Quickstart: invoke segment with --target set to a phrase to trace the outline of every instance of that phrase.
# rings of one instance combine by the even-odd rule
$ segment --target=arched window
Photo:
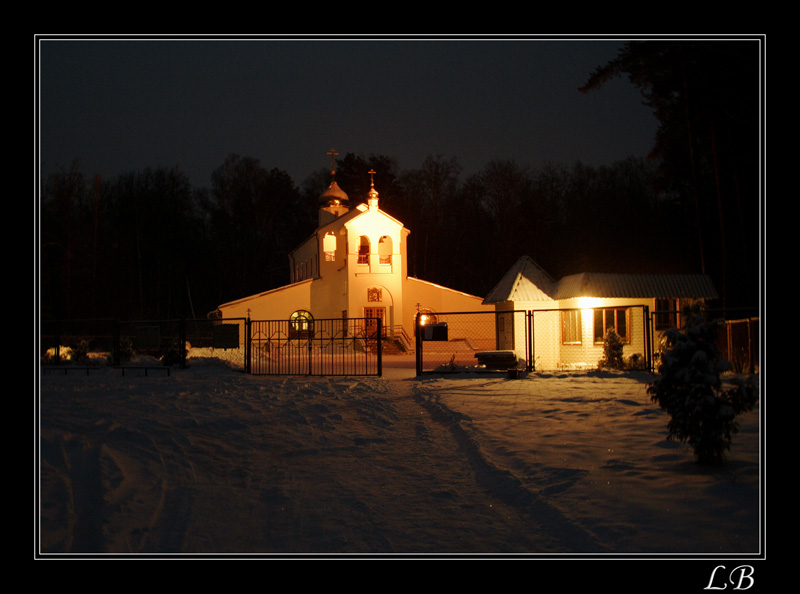
[[[358,264],[369,264],[370,250],[370,241],[368,237],[364,235],[360,236],[360,241],[358,251]]]
[[[323,240],[323,247],[324,257],[325,261],[335,261],[336,243],[336,235],[332,232],[328,232],[325,236]]]
[[[392,240],[390,236],[382,236],[379,241],[379,260],[380,264],[392,264],[392,257],[393,247]]]
[[[289,323],[290,337],[303,336],[307,336],[313,332],[313,317],[310,312],[303,310],[296,310],[290,317]]]

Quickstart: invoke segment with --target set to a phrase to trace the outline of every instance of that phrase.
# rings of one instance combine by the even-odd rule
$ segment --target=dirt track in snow
[[[658,431],[664,420],[641,400],[625,399],[634,382],[625,382],[613,399],[586,396],[587,382],[576,384],[574,393],[530,398],[531,380],[466,382],[339,378],[257,378],[229,372],[222,381],[199,374],[177,372],[168,378],[41,377],[41,551],[76,553],[415,553],[537,553],[606,552],[643,545],[631,536],[649,508],[625,518],[628,493],[614,510],[613,497],[588,505],[581,501],[602,491],[596,482],[611,477],[647,487],[652,459],[668,465],[669,481],[675,481],[674,459],[687,456],[685,451],[664,451],[662,444],[653,453],[611,452],[610,443],[600,444],[594,453],[579,442],[592,438],[557,424],[573,415],[604,411],[618,423],[632,418]],[[735,506],[754,495],[752,463],[733,462],[743,492],[720,504]],[[751,546],[752,538],[736,545],[736,536],[723,534],[697,546]],[[535,418],[549,438],[532,441],[529,433],[514,436]],[[555,461],[557,456],[582,451],[582,462]],[[731,477],[720,475],[701,490],[728,483]],[[602,520],[592,516],[592,508],[618,515]],[[664,443],[659,435],[644,435],[642,444]],[[748,532],[753,525],[755,509],[740,523]],[[561,440],[564,450],[544,451]]]

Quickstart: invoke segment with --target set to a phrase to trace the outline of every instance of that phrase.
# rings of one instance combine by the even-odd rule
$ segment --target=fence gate
[[[258,375],[367,375],[382,376],[382,320],[374,318],[309,319],[249,321],[245,357],[247,372]]]
[[[609,308],[577,309],[516,310],[438,313],[426,315],[424,326],[418,317],[416,327],[417,375],[428,372],[450,372],[459,370],[480,369],[484,362],[493,363],[497,370],[512,366],[529,371],[594,368],[603,357],[603,338],[607,329],[613,327],[624,335],[625,357],[639,353],[648,368],[652,360],[652,344],[647,307],[635,304]]]

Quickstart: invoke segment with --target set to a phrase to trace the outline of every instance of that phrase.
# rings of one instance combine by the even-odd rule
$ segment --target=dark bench
[[[166,366],[146,366],[132,365],[128,366],[115,366],[116,369],[121,369],[123,377],[126,370],[131,370],[144,371],[144,375],[147,376],[149,370],[153,370],[166,371],[167,376],[171,375],[170,374],[170,367]]]
[[[85,372],[88,376],[91,371],[104,371],[109,368],[103,365],[93,366],[57,365],[42,365],[43,373],[54,372],[62,373],[66,376],[70,371],[81,372]],[[124,377],[126,370],[139,370],[144,371],[144,375],[148,375],[149,370],[154,370],[165,371],[168,377],[170,374],[170,368],[167,366],[148,366],[131,365],[127,366],[115,366],[112,368],[121,370]]]
[[[54,372],[62,372],[66,375],[71,371],[82,371],[89,375],[90,371],[93,370],[103,369],[103,366],[84,366],[62,365],[44,365],[42,367],[43,373]]]
[[[474,354],[480,365],[484,365],[487,369],[497,369],[504,370],[516,368],[518,364],[517,356],[515,352],[510,350],[500,350],[496,351],[481,351]]]

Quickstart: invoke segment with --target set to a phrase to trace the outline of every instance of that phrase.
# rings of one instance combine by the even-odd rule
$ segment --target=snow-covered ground
[[[763,549],[760,409],[745,414],[724,467],[697,466],[689,446],[666,440],[667,417],[645,393],[653,375],[604,372],[533,373],[516,380],[488,374],[414,376],[413,357],[386,357],[384,377],[270,377],[245,375],[204,357],[189,358],[189,369],[144,375],[107,368],[84,373],[40,374],[38,418],[40,516],[37,546],[40,554],[252,554],[489,554],[568,557],[586,553],[597,556],[758,555]]]

